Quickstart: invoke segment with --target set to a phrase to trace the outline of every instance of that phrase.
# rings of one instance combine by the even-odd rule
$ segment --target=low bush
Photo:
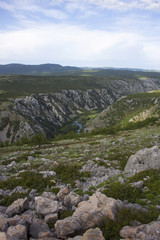
[[[107,197],[111,197],[117,199],[123,200],[127,200],[132,203],[136,203],[137,200],[142,198],[144,197],[144,193],[143,193],[142,189],[137,189],[132,187],[131,185],[127,184],[122,184],[119,182],[109,182],[106,186],[104,191],[103,192]]]
[[[105,240],[119,240],[120,238],[119,234],[121,229],[125,226],[130,225],[132,225],[132,222],[136,220],[137,221],[142,222],[140,223],[145,224],[157,219],[157,218],[159,214],[159,210],[158,212],[151,210],[147,212],[142,211],[138,210],[133,210],[126,208],[124,208],[119,210],[117,218],[117,222],[113,221],[107,217],[104,218],[100,226],[101,231],[102,230]]]
[[[63,183],[70,184],[71,184],[72,187],[76,186],[75,185],[75,180],[79,180],[90,176],[90,173],[88,172],[84,172],[80,173],[80,171],[79,171],[81,167],[80,165],[76,164],[71,164],[61,163],[53,170],[56,172],[58,179],[60,179]]]

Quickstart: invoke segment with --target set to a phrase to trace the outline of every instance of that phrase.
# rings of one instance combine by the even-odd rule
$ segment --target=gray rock
[[[14,226],[10,226],[7,231],[7,239],[10,240],[21,240],[21,239],[25,240],[29,239],[27,237],[27,230],[25,226],[21,225],[17,224],[19,225]]]
[[[0,231],[6,231],[8,227],[8,223],[7,218],[0,214]]]
[[[5,213],[7,208],[8,207],[0,206],[0,213]]]
[[[82,240],[105,240],[100,229],[98,228],[92,229],[92,228],[88,230],[83,234]]]
[[[57,195],[58,199],[63,202],[65,196],[68,195],[70,191],[69,190],[69,189],[65,187],[66,188],[61,188]]]
[[[57,197],[54,193],[50,192],[42,192],[44,193],[40,196],[43,197],[48,198],[53,200],[57,200]]]
[[[58,214],[56,213],[54,214],[49,214],[45,216],[44,220],[47,224],[54,223],[58,220]]]
[[[53,213],[53,214],[58,212],[61,208],[62,210],[62,204],[57,201],[55,201],[49,198],[41,197],[35,197],[35,206],[37,214],[39,214],[44,217],[49,214]]]
[[[58,220],[55,225],[55,229],[58,236],[59,237],[63,238],[67,236],[73,236],[77,234],[83,230],[85,230],[99,225],[103,217],[106,216],[115,221],[117,218],[117,210],[118,204],[116,200],[112,198],[109,198],[99,192],[97,192],[91,196],[88,201],[84,201],[79,203],[78,207],[75,211],[71,217],[66,218],[63,220]]]
[[[36,239],[48,237],[52,237],[53,235],[49,229],[48,225],[43,221],[39,219],[33,219],[33,221],[30,227],[29,232],[29,233],[31,236],[32,237]]]
[[[11,226],[22,225],[27,226],[25,219],[18,215],[15,216],[11,218],[8,218],[7,220],[9,225]]]
[[[44,178],[49,177],[55,177],[56,176],[56,172],[52,171],[42,171],[39,173],[43,174],[43,176]]]
[[[5,232],[0,232],[0,240],[7,240],[7,236]]]
[[[141,179],[140,181],[136,182],[135,182],[131,185],[136,188],[140,188],[143,187],[144,183]]]
[[[139,226],[129,227],[131,226],[125,226],[120,232],[120,236],[124,238],[138,240],[159,240],[160,238],[160,221],[154,221],[148,224],[144,224]]]
[[[77,236],[75,237],[66,239],[69,240],[82,240],[82,236]]]
[[[129,176],[132,176],[139,172],[151,169],[159,169],[160,167],[160,149],[156,146],[155,146],[151,148],[146,148],[143,150],[138,151],[135,155],[131,155],[125,167],[124,172],[125,173]]]
[[[69,194],[64,197],[64,205],[68,208],[72,208],[72,206],[77,206],[78,203],[82,200],[81,196],[78,195],[74,192],[70,192]]]
[[[13,202],[12,205],[11,205],[7,208],[6,213],[9,217],[11,217],[15,215],[19,214],[23,212],[29,208],[29,202],[27,198],[23,198],[25,199],[19,199]]]

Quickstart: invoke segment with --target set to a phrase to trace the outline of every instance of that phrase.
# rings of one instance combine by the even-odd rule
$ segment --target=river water
[[[73,125],[77,125],[79,128],[77,131],[77,132],[79,135],[83,127],[82,126],[78,121],[79,120],[75,120],[73,124]]]

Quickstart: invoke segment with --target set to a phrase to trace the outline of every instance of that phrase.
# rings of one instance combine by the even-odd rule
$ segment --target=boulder
[[[0,213],[0,231],[2,231],[2,232],[7,230],[8,226],[8,220],[7,222],[8,219],[2,215]],[[1,239],[1,238],[0,237],[0,239]]]
[[[70,191],[69,190],[66,186],[65,188],[60,189],[60,190],[57,194],[58,199],[63,202],[65,196],[69,194]]]
[[[133,227],[127,226],[123,227],[121,231],[120,232],[120,236],[124,238],[125,239],[143,240],[159,240],[160,238],[160,221],[154,221],[148,224],[144,224],[139,226],[131,226]]]
[[[7,240],[21,240],[21,239],[25,240],[29,239],[27,237],[27,230],[25,226],[19,224],[15,226],[10,226],[7,231]]]
[[[74,192],[70,192],[69,194],[64,197],[64,205],[68,208],[72,208],[72,206],[77,206],[77,205],[81,200],[82,199],[81,196],[80,196]]]
[[[33,221],[30,227],[29,232],[29,233],[31,236],[32,237],[36,239],[48,237],[49,238],[50,236],[51,238],[53,234],[51,232],[48,226],[43,220],[37,219],[33,219]]]
[[[77,236],[75,237],[66,239],[69,240],[82,240],[82,236]]]
[[[54,214],[49,214],[45,216],[44,220],[47,224],[54,223],[58,220],[58,214],[56,213]]]
[[[128,176],[132,176],[139,172],[151,169],[159,169],[160,167],[160,149],[156,146],[155,146],[151,148],[146,148],[143,150],[139,150],[141,151],[136,152],[136,154],[130,156],[124,170],[124,174],[125,172]]]
[[[57,201],[53,201],[52,199],[43,197],[35,197],[35,206],[37,214],[39,214],[44,217],[49,214],[53,214],[58,212],[60,208],[61,209],[62,208],[62,204]]]
[[[0,240],[7,240],[7,236],[5,232],[0,232]]]
[[[55,225],[55,229],[58,237],[64,238],[67,236],[75,236],[75,235],[80,233],[85,230],[92,228],[99,225],[103,217],[106,216],[115,221],[117,218],[117,208],[120,202],[122,205],[122,203],[119,199],[118,201],[112,198],[109,198],[103,194],[99,193],[101,192],[97,192],[91,196],[88,201],[84,201],[79,203],[77,208],[71,217],[66,218],[62,220],[58,220]]]
[[[6,214],[10,217],[14,216],[23,212],[29,208],[29,202],[27,198],[23,198],[25,199],[19,199],[13,202],[12,205],[9,206],[6,211]]]
[[[26,221],[25,222],[24,218],[20,217],[22,216],[17,215],[11,218],[9,218],[7,219],[9,226],[13,226],[20,225],[27,226]]]
[[[100,229],[98,228],[93,229],[91,228],[92,229],[87,230],[84,235],[83,234],[82,240],[105,240]]]

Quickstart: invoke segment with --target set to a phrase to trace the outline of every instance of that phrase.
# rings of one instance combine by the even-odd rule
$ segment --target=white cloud
[[[55,63],[59,63],[63,65],[92,66],[105,66],[128,67],[145,67],[145,62],[148,68],[160,68],[160,46],[155,42],[150,43],[141,36],[134,33],[127,33],[123,32],[119,33],[94,30],[91,31],[81,27],[77,27],[66,25],[58,25],[50,24],[52,25],[37,26],[29,29],[4,33],[0,33],[0,62],[1,64],[13,62],[36,64],[50,62]],[[157,54],[155,59],[154,54]],[[149,67],[149,63],[152,65]],[[158,50],[159,56],[157,53]]]

